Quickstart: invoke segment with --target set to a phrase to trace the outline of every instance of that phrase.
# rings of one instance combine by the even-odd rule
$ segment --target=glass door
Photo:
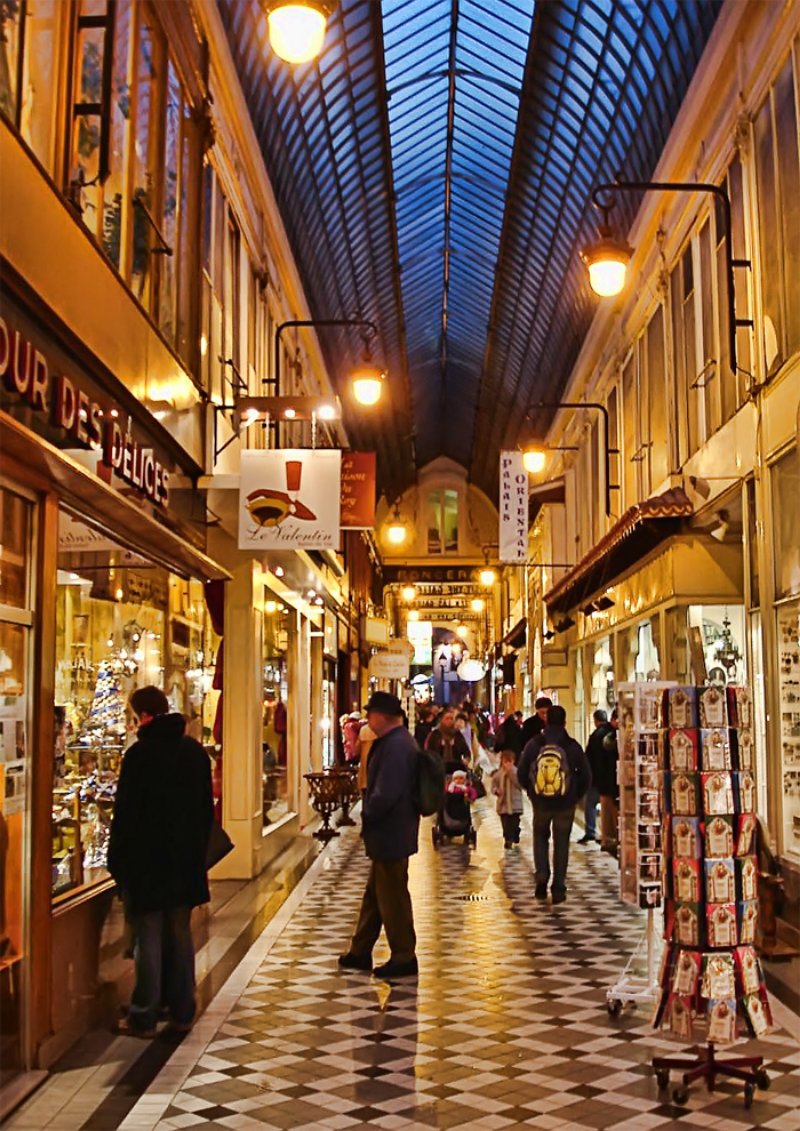
[[[34,503],[0,484],[0,1088],[25,1069],[28,986],[28,962],[30,778],[31,657],[32,627],[31,556],[33,533]]]

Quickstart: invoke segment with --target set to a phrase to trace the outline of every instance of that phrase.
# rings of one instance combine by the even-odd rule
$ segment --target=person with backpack
[[[366,853],[372,862],[358,920],[348,952],[339,957],[338,964],[344,969],[372,972],[378,977],[387,979],[418,974],[412,901],[408,887],[408,858],[417,852],[420,809],[417,798],[420,751],[413,737],[403,725],[401,700],[387,692],[375,691],[366,706],[368,724],[376,736],[368,756],[366,788],[362,808],[362,832]],[[372,951],[383,926],[391,952],[390,960],[372,970]]]
[[[551,894],[553,905],[566,900],[566,882],[570,837],[576,805],[585,795],[591,783],[591,772],[587,758],[578,742],[568,735],[566,728],[566,711],[558,705],[548,708],[547,724],[541,734],[532,739],[523,750],[518,767],[518,779],[521,788],[526,789],[533,805],[533,851],[535,875],[535,899],[545,901],[551,875],[549,848],[552,831],[553,847],[553,861]]]

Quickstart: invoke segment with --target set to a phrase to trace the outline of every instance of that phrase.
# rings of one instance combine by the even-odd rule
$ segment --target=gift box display
[[[772,1023],[761,963],[753,948],[758,922],[758,866],[755,854],[756,828],[752,698],[746,687],[672,688],[664,698],[666,732],[663,773],[663,805],[667,814],[662,837],[665,879],[664,920],[665,954],[661,966],[660,995],[653,1023],[685,1039],[697,1036],[698,1025],[703,1024],[707,1041],[717,1044],[732,1043],[743,1033],[761,1037]]]

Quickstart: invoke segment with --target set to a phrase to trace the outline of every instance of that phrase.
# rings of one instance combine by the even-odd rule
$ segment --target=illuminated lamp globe
[[[406,524],[400,515],[398,507],[396,503],[395,505],[391,519],[386,528],[386,538],[389,544],[396,546],[402,545],[406,540],[408,532]]]
[[[419,621],[420,617],[419,610],[413,609],[408,612],[408,619],[411,621]]]
[[[378,368],[368,364],[364,364],[351,375],[353,394],[356,401],[360,404],[366,406],[372,406],[378,403],[382,394],[383,382],[385,374]]]
[[[293,64],[305,63],[317,57],[322,49],[327,20],[332,5],[321,0],[270,0],[265,6],[267,16],[270,44],[276,55],[286,62]]]
[[[479,579],[481,584],[486,587],[492,586],[496,580],[496,572],[492,569],[487,567],[481,570],[479,574]]]
[[[477,613],[483,612],[485,608],[485,601],[481,598],[473,598],[470,603],[471,610]]]
[[[541,448],[529,448],[523,452],[523,465],[526,471],[531,474],[535,474],[540,472],[544,469],[546,461],[546,454]]]
[[[461,662],[457,669],[457,674],[462,681],[469,682],[476,682],[484,677],[485,673],[484,667],[478,660],[470,658]]]
[[[458,636],[463,639],[467,637],[468,633],[468,628],[465,624],[461,623],[456,626],[455,632]]]
[[[403,600],[409,603],[415,599],[416,595],[416,589],[412,586],[405,586],[402,590],[402,596]]]
[[[627,267],[633,250],[627,245],[617,240],[610,234],[610,230],[601,228],[601,238],[595,244],[581,252],[581,258],[588,268],[590,285],[595,293],[601,297],[612,297],[620,293],[624,287]]]

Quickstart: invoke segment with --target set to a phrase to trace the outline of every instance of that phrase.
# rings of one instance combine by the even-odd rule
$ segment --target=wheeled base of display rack
[[[606,1004],[609,1015],[613,1017],[617,1016],[625,1005],[653,1004],[659,992],[659,984],[656,972],[658,943],[656,935],[653,908],[648,910],[647,928],[633,952],[618,981],[606,993]],[[646,966],[646,974],[634,974],[635,969],[642,964],[643,960]]]
[[[728,1077],[744,1083],[744,1107],[749,1108],[752,1104],[756,1088],[767,1090],[769,1086],[769,1078],[763,1066],[763,1059],[760,1055],[717,1060],[713,1043],[704,1046],[694,1046],[687,1055],[676,1057],[654,1057],[652,1062],[659,1088],[666,1089],[669,1085],[669,1075],[672,1070],[683,1070],[682,1083],[674,1088],[672,1097],[675,1104],[682,1105],[688,1100],[689,1086],[697,1080],[705,1080],[708,1091],[714,1091],[717,1077]]]

